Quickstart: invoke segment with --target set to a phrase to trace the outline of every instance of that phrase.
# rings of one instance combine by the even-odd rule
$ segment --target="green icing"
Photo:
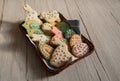
[[[40,26],[36,25],[35,23],[31,23],[30,26],[30,28],[33,28],[40,29]]]
[[[62,31],[64,33],[69,29],[70,29],[69,25],[67,23],[63,22],[60,22],[56,24],[56,27]]]
[[[75,33],[73,29],[70,29],[66,31],[65,36],[65,37],[68,41],[70,37],[74,34],[75,34]]]

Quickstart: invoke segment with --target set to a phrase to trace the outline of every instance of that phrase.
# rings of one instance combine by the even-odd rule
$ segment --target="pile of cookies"
[[[75,32],[76,31],[72,29],[69,24],[62,20],[61,20],[59,12],[58,12],[55,10],[43,12],[38,15],[36,11],[32,9],[29,5],[26,4],[24,7],[24,8],[27,13],[27,17],[26,15],[25,21],[22,25],[23,28],[25,28],[28,35],[32,41],[33,41],[37,48],[39,48],[40,53],[46,61],[51,66],[56,67],[60,67],[71,61],[75,61],[74,60],[79,58],[86,54],[89,50],[89,48],[87,44],[83,42],[80,35]]]

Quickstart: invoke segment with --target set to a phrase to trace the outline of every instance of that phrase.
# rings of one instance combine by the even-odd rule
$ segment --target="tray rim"
[[[22,25],[24,22],[24,20],[20,25],[19,23],[19,28],[23,34],[27,39],[27,42],[29,42],[31,46],[32,46],[35,51],[35,54],[39,56],[41,62],[44,66],[46,70],[53,74],[57,74],[65,69],[71,65],[77,62],[78,61],[79,61],[88,56],[92,54],[94,50],[95,50],[94,45],[90,39],[90,41],[83,35],[81,33],[81,38],[83,38],[88,42],[89,42],[90,46],[91,44],[92,49],[93,50],[91,50],[86,54],[84,56],[80,57],[77,59],[63,66],[56,70],[53,70],[49,69],[44,61],[42,56],[39,51],[39,49],[34,46],[30,41],[30,39],[26,36],[27,32],[25,30]],[[60,18],[62,18],[62,20],[68,20],[62,15],[59,11],[60,14]]]

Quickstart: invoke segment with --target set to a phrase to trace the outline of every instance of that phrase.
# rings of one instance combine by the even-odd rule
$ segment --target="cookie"
[[[58,38],[57,41],[55,38],[55,42],[56,40],[58,44],[59,44],[57,48],[55,49],[52,55],[50,60],[50,64],[55,67],[60,67],[67,63],[67,61],[68,63],[71,58],[72,58],[72,54],[68,51],[68,48],[66,44],[60,42]]]
[[[56,25],[57,28],[64,33],[69,29],[70,29],[69,25],[65,22],[58,22]]]
[[[32,20],[27,20],[29,21],[25,21],[22,25],[26,30],[29,36],[32,37],[32,34],[43,34],[42,30],[40,28],[40,23],[36,21]]]
[[[68,29],[65,33],[65,37],[68,41],[72,35],[75,34],[74,30],[72,29]]]
[[[52,24],[53,27],[55,25],[55,21],[60,22],[61,20],[59,16],[59,13],[55,10],[51,10],[53,11],[49,11],[40,13],[40,19],[43,19],[47,22],[51,24]]]
[[[81,36],[77,34],[73,34],[70,39],[70,46],[73,47],[74,45],[82,43],[82,41]]]
[[[72,52],[75,57],[81,57],[85,55],[89,50],[89,48],[87,44],[85,43],[80,43],[82,44],[77,44],[72,47]]]
[[[52,25],[48,23],[44,23],[42,26],[42,29],[45,34],[49,35],[53,35],[53,32],[51,31],[52,29]]]
[[[42,22],[38,17],[38,15],[36,11],[31,8],[27,3],[24,7],[25,11],[26,9],[27,15],[25,21],[32,20],[37,21],[41,26]]]
[[[58,41],[55,41],[56,37],[57,38],[62,42],[65,43],[67,43],[66,39],[62,38],[58,38],[59,37],[53,36],[50,41],[50,44],[54,45],[58,45],[59,44]]]
[[[64,38],[63,37],[63,33],[58,29],[54,26],[53,26],[51,31],[54,33],[54,36],[60,39]]]
[[[51,56],[51,54],[52,54],[54,49],[49,45],[47,44],[41,44],[38,46],[43,57],[47,60],[49,60]]]
[[[33,33],[32,38],[33,36],[32,41],[37,42],[39,42],[39,44],[49,43],[50,39],[49,37],[43,34],[38,34],[40,35],[36,34],[34,34]]]

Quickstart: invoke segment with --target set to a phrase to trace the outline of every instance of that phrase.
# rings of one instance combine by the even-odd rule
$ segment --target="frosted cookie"
[[[59,37],[53,36],[50,41],[50,44],[54,45],[58,45],[58,42],[54,40],[56,39],[54,38],[58,38]],[[67,40],[63,38],[59,38],[59,40],[64,43],[67,43]]]
[[[85,43],[80,43],[82,44],[77,44],[72,47],[72,52],[74,56],[79,57],[84,56],[89,50],[89,48],[87,44]]]
[[[58,29],[54,26],[53,26],[51,31],[54,33],[54,36],[60,39],[63,38],[63,33]]]
[[[70,29],[69,25],[67,23],[63,22],[58,22],[56,25],[57,28],[64,33],[69,29]]]
[[[82,41],[81,36],[77,34],[73,34],[70,39],[70,46],[73,47],[74,45],[82,43]]]
[[[32,34],[43,34],[42,30],[40,28],[40,23],[36,21],[32,20],[27,20],[29,21],[25,21],[22,25],[26,30],[29,36],[32,37]]]
[[[60,22],[61,20],[59,16],[59,13],[55,10],[51,10],[53,11],[49,11],[40,13],[40,19],[43,19],[47,22],[51,24],[52,24],[53,27],[55,25],[55,21]]]
[[[51,31],[52,29],[52,25],[48,23],[44,23],[42,26],[42,30],[43,30],[45,34],[49,35],[53,35],[53,32]]]
[[[39,47],[41,53],[46,60],[49,60],[51,56],[51,54],[52,54],[54,49],[49,45],[45,44],[41,44],[37,47]]]
[[[27,15],[25,21],[32,20],[37,21],[41,26],[42,22],[38,17],[38,15],[36,11],[31,8],[27,3],[24,7],[24,8],[27,12]]]
[[[32,41],[37,42],[39,42],[39,44],[49,43],[50,39],[49,37],[43,34],[38,34],[40,35],[36,34],[34,34],[33,33],[32,38],[33,36]]]
[[[72,35],[75,34],[74,30],[70,29],[68,29],[65,33],[65,37],[68,41]]]
[[[67,63],[67,61],[68,63],[71,58],[72,58],[72,54],[68,51],[68,48],[66,44],[61,42],[61,41],[58,40],[60,39],[56,39],[54,40],[58,42],[55,42],[59,45],[58,46],[54,51],[50,60],[50,64],[55,67],[60,67]]]

